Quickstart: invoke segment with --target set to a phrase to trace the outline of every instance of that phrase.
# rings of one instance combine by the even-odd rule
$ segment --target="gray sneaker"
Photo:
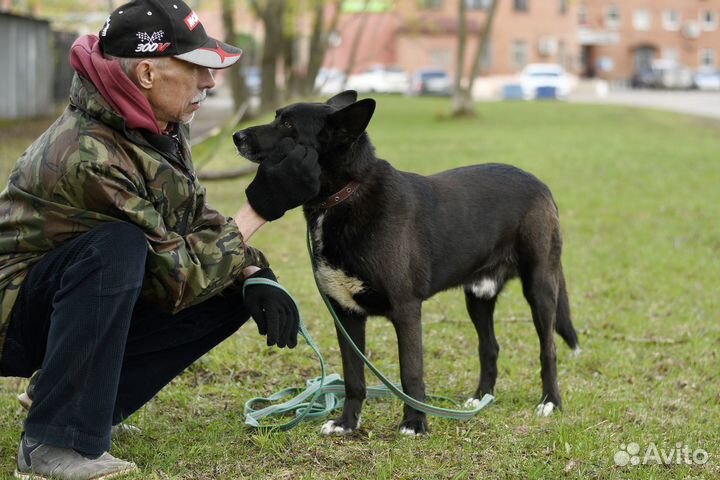
[[[33,373],[26,389],[26,391],[17,396],[18,401],[25,410],[29,410],[31,408],[33,400],[35,387],[37,380],[42,370],[38,370]],[[111,437],[115,438],[123,434],[137,434],[142,432],[140,428],[130,424],[120,423],[111,427]]]
[[[132,472],[137,470],[137,466],[133,463],[118,459],[105,452],[100,457],[93,459],[87,458],[72,449],[60,448],[38,443],[32,444],[23,436],[20,443],[17,459],[17,468],[14,476],[21,479],[70,480],[97,480],[106,479]]]

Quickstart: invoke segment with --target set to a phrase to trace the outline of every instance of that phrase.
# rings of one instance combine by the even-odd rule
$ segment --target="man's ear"
[[[156,76],[155,67],[152,61],[146,60],[142,60],[136,64],[134,69],[135,79],[130,78],[142,89],[151,89],[153,85]]]
[[[339,108],[345,107],[357,101],[357,92],[353,90],[347,90],[336,95],[327,100],[326,104]]]
[[[328,127],[333,133],[335,140],[349,144],[355,141],[365,130],[374,112],[376,104],[375,100],[371,99],[364,99],[351,104],[333,113],[328,117],[327,122]]]

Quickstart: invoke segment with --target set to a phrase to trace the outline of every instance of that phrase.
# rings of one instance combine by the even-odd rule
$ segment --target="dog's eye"
[[[282,122],[281,125],[283,128],[292,129],[293,127],[293,125],[288,121],[286,120]]]

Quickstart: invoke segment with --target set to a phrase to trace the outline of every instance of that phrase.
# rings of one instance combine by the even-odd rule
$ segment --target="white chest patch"
[[[485,298],[489,299],[495,297],[497,290],[497,284],[494,279],[485,278],[478,282],[469,285],[469,289],[476,297],[481,298]]]
[[[349,310],[361,313],[365,313],[364,309],[358,305],[352,296],[366,289],[361,279],[349,276],[340,269],[336,269],[323,262],[319,260],[315,274],[322,291],[345,308]]]
[[[312,234],[314,242],[314,250],[316,254],[320,255],[323,249],[322,235],[323,233],[322,226],[325,214],[324,213],[318,216],[317,222],[313,231]]]

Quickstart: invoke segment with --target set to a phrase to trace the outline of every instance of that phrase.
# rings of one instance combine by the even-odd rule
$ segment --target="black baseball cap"
[[[118,57],[131,58],[175,57],[188,62],[213,69],[227,68],[239,60],[243,50],[208,36],[197,14],[181,0],[135,0],[120,6],[108,16],[103,29],[99,32],[100,45],[104,53]]]

